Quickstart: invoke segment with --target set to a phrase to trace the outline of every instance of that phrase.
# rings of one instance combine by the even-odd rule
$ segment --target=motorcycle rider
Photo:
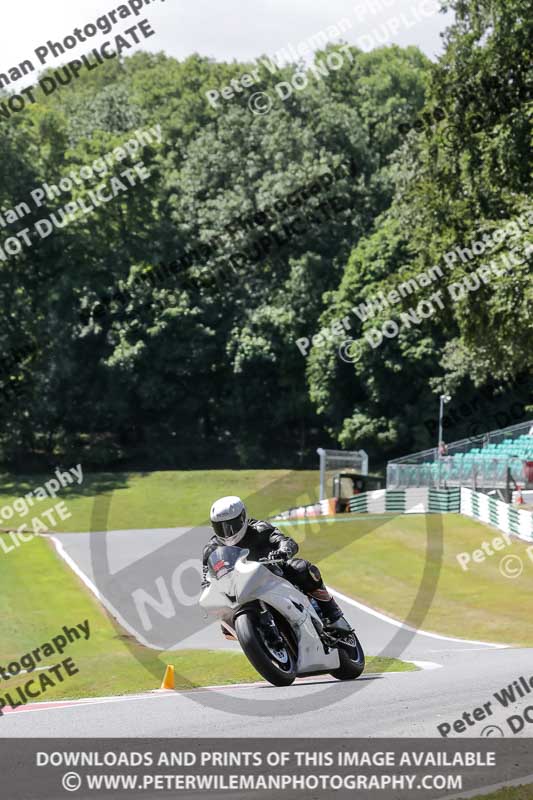
[[[350,625],[343,619],[343,612],[325,586],[320,572],[317,566],[305,560],[294,557],[299,549],[297,543],[268,522],[249,518],[243,501],[238,496],[226,496],[215,501],[211,507],[210,518],[214,534],[203,550],[203,586],[208,585],[208,571],[207,562],[211,553],[218,547],[222,545],[238,546],[249,550],[249,560],[256,561],[263,558],[278,559],[286,559],[281,568],[284,577],[317,602],[323,617],[326,628],[333,630],[348,630]]]

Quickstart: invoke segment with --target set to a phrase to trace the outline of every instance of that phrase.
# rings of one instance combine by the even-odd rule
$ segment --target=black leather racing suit
[[[278,529],[268,522],[254,519],[249,519],[246,533],[236,546],[250,551],[248,559],[254,561],[265,558],[273,552],[279,553],[280,557],[286,556],[287,560],[281,567],[284,577],[296,586],[303,592],[313,597],[318,602],[323,615],[331,620],[337,619],[342,613],[336,602],[325,587],[320,571],[317,566],[303,559],[294,558],[299,548],[297,543],[291,538],[286,536]],[[205,583],[208,569],[207,564],[210,554],[222,544],[214,535],[203,549],[203,578]]]

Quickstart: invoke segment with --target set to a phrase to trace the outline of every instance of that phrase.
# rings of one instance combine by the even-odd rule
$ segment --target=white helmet
[[[248,524],[248,517],[245,505],[239,497],[235,496],[228,496],[219,499],[214,502],[211,508],[210,517],[213,529],[220,544],[231,545],[237,544],[244,536],[246,532]]]

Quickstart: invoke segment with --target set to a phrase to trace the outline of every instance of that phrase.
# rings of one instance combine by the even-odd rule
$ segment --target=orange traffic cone
[[[163,681],[161,685],[161,690],[175,690],[175,681],[174,666],[170,665],[167,665],[164,676]]]
[[[524,503],[521,486],[520,488],[519,486],[517,489],[517,494],[516,503],[519,504],[524,504]]]

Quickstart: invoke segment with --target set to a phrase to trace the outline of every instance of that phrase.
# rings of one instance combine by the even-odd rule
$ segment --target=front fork
[[[259,602],[260,609],[259,622],[267,640],[271,644],[276,647],[285,646],[285,643],[279,632],[274,618],[271,612],[261,599]]]

